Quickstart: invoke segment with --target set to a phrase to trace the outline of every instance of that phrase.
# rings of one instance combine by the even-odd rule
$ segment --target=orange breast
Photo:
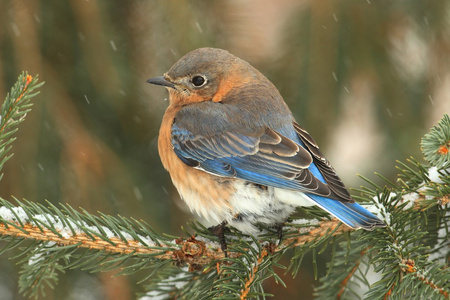
[[[183,199],[191,210],[195,211],[200,215],[208,219],[216,219],[221,222],[226,215],[233,214],[229,200],[235,191],[231,183],[232,179],[212,175],[203,171],[188,166],[181,161],[174,152],[171,142],[171,129],[175,115],[180,108],[170,105],[167,109],[163,119],[158,140],[158,148],[160,157],[164,167],[169,171],[172,181]]]

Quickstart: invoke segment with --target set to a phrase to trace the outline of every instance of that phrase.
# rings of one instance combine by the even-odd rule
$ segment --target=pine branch
[[[26,223],[21,227],[19,223],[3,220],[4,224],[0,224],[0,235],[36,240],[42,242],[52,242],[60,246],[72,246],[94,250],[100,250],[115,254],[144,254],[155,255],[162,259],[170,259],[174,256],[166,253],[161,254],[161,250],[158,250],[146,247],[139,242],[134,240],[131,240],[126,242],[116,237],[112,237],[101,239],[92,239],[92,235],[85,233],[79,233],[70,237],[64,237],[61,232],[67,230],[65,229],[60,231],[56,229],[51,230],[49,229],[31,225]],[[169,248],[169,246],[161,245],[161,248]]]
[[[407,163],[399,162],[399,179],[396,184],[386,180],[388,187],[381,187],[366,179],[371,187],[360,188],[361,195],[359,199],[363,201],[374,200],[373,212],[378,214],[388,225],[385,230],[355,234],[357,238],[340,244],[340,249],[335,255],[348,255],[347,263],[337,260],[332,261],[329,266],[331,271],[328,277],[321,279],[322,285],[315,291],[319,299],[328,299],[336,295],[341,299],[448,299],[450,292],[450,272],[449,266],[450,243],[449,236],[450,216],[448,200],[450,196],[450,180],[449,157],[445,151],[450,133],[450,120],[446,114],[442,121],[427,134],[422,141],[423,153],[432,165],[424,165],[412,157]],[[370,269],[372,282],[369,282],[367,273]],[[365,288],[365,294],[355,290]]]
[[[257,259],[257,263],[253,268],[249,277],[245,282],[244,287],[241,291],[241,293],[239,299],[243,300],[247,299],[248,295],[250,292],[250,287],[254,282],[256,276],[261,265],[262,264],[265,257],[268,256],[268,251],[265,247],[261,252]]]
[[[39,92],[32,93],[33,91],[43,85],[43,82],[38,84],[38,76],[33,77],[24,72],[19,77],[15,84],[7,95],[1,109],[0,120],[0,170],[2,169],[6,161],[12,157],[12,153],[8,155],[12,147],[11,145],[15,140],[13,134],[18,130],[18,126],[25,118],[27,114],[31,109],[30,99],[38,94]],[[0,179],[3,177],[0,174]]]
[[[362,261],[362,259],[369,248],[366,248],[360,252],[360,256],[357,261],[354,262],[354,265],[350,271],[341,282],[339,291],[337,294],[337,299],[341,299],[342,296],[345,291],[346,291],[348,283],[349,283],[351,278],[355,275],[355,273],[358,269],[359,268]]]
[[[226,258],[219,244],[204,238],[189,237],[176,239],[169,242],[163,237],[156,234],[152,228],[139,221],[103,215],[100,218],[85,211],[81,213],[75,211],[69,206],[62,206],[62,210],[52,206],[46,208],[39,204],[21,203],[18,207],[3,199],[0,199],[0,235],[33,240],[41,242],[52,242],[60,246],[73,246],[77,248],[85,248],[112,254],[129,254],[138,256],[143,255],[150,256],[162,260],[174,260],[180,265],[187,265],[199,267],[208,265],[212,262]],[[285,233],[287,237],[280,245],[272,247],[272,253],[313,242],[320,238],[336,235],[352,230],[347,227],[341,226],[338,220],[325,220],[320,222],[312,222],[313,225],[304,224],[298,228],[294,227]],[[230,253],[231,258],[239,257],[240,253]],[[203,232],[203,236],[213,237],[211,233]],[[111,226],[104,226],[100,224],[107,224]],[[299,226],[295,224],[291,226]]]
[[[336,220],[293,221],[284,228],[286,237],[280,245],[275,244],[277,234],[267,235],[267,238],[259,241],[247,236],[241,236],[237,241],[233,238],[228,240],[229,247],[228,258],[225,257],[215,236],[206,229],[192,224],[198,235],[187,238],[171,239],[157,233],[143,221],[131,220],[124,217],[115,217],[104,215],[96,216],[85,211],[79,212],[67,205],[58,208],[49,203],[49,207],[27,201],[23,202],[16,200],[19,206],[15,206],[4,199],[0,199],[0,234],[3,240],[12,242],[3,247],[2,252],[14,249],[20,243],[30,242],[28,255],[22,259],[24,268],[21,285],[23,291],[27,291],[33,296],[43,292],[42,284],[52,285],[57,282],[57,272],[49,272],[52,268],[61,272],[69,268],[89,269],[96,272],[117,269],[124,274],[131,274],[146,268],[154,269],[153,273],[161,270],[169,264],[174,263],[179,266],[187,266],[191,272],[202,270],[202,278],[212,272],[221,277],[229,278],[230,272],[234,274],[237,262],[243,268],[248,265],[254,265],[242,274],[242,286],[234,287],[244,296],[251,294],[252,288],[261,284],[260,273],[264,268],[260,268],[264,258],[265,267],[272,267],[270,262],[278,254],[280,258],[287,249],[301,246],[306,248],[303,254],[309,249],[325,241],[330,237],[350,231],[348,227],[343,226]],[[220,262],[220,266],[216,268],[211,267]],[[230,282],[224,281],[225,287]],[[39,264],[35,263],[37,256]],[[270,276],[276,276],[273,271]]]
[[[450,118],[446,113],[441,121],[435,126],[430,130],[430,132],[423,137],[421,143],[422,150],[425,158],[430,164],[439,168],[442,167],[450,161],[450,131],[447,129],[450,128]]]

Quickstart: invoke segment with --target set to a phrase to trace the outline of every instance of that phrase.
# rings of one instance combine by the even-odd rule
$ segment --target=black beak
[[[175,88],[175,85],[172,83],[166,80],[165,79],[163,76],[158,76],[153,78],[152,78],[148,80],[147,79],[147,83],[163,86],[173,88]]]

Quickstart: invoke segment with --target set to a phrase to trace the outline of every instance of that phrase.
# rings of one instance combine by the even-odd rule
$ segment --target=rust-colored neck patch
[[[223,78],[220,83],[217,91],[213,97],[212,100],[214,102],[221,102],[232,89],[240,88],[242,86],[249,83],[250,81],[250,77],[246,76],[242,76],[241,72],[235,71],[234,73],[233,70],[232,70],[227,77]]]

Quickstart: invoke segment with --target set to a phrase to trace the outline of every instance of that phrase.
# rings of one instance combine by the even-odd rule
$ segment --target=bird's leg
[[[276,223],[274,227],[277,231],[278,241],[278,245],[281,245],[282,240],[284,236],[283,228],[285,224],[284,222],[282,223]]]
[[[225,221],[217,225],[209,227],[208,230],[216,236],[218,237],[220,245],[221,245],[221,249],[224,253],[225,257],[227,257],[227,244],[225,238],[225,233],[227,229],[226,227],[227,223],[226,221]]]

